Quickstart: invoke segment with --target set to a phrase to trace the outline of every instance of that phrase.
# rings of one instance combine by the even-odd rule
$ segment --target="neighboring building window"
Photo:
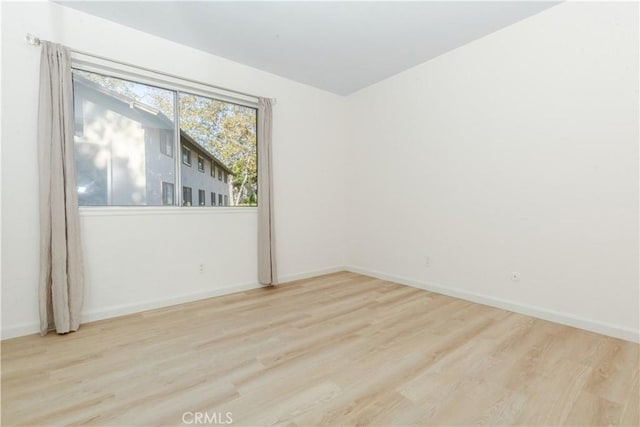
[[[188,206],[196,203],[186,194],[191,187],[202,188],[207,192],[215,189],[213,206],[224,206],[223,197],[214,185],[202,183],[201,173],[206,173],[206,163],[211,162],[210,177],[225,182],[227,202],[245,206],[257,206],[257,148],[256,143],[257,111],[254,107],[227,102],[204,95],[182,92],[187,82],[163,81],[161,77],[154,79],[154,86],[136,82],[133,74],[128,74],[134,79],[122,79],[103,74],[73,69],[74,153],[78,201],[81,206]],[[196,157],[197,169],[192,167],[192,156]],[[169,184],[174,186],[171,192]]]
[[[228,196],[226,195],[224,195],[224,206],[228,206]]]
[[[161,153],[173,158],[173,135],[167,130],[159,130],[159,139],[160,149]]]
[[[174,184],[172,183],[166,182],[162,182],[162,189],[161,187],[162,195],[162,205],[174,205]]]
[[[190,166],[191,166],[191,150],[188,148],[184,146],[182,146],[182,160],[183,164]]]
[[[212,192],[211,191],[210,200],[211,206],[215,206],[216,193]]]
[[[205,190],[199,190],[199,206],[205,206],[206,204],[206,194]]]
[[[183,186],[183,206],[192,206],[192,189],[191,187]]]

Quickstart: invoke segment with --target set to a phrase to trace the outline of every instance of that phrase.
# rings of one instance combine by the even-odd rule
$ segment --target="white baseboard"
[[[355,266],[346,266],[346,270],[352,272],[369,276],[417,288],[478,303],[498,308],[565,325],[633,342],[640,343],[640,330],[629,328],[563,313],[535,306],[523,304],[516,302],[435,284],[383,273]]]
[[[7,327],[3,327],[2,332],[2,340],[8,339],[39,333],[39,323],[27,323],[19,325]]]
[[[280,278],[280,283],[285,283],[343,271],[348,271],[373,277],[466,300],[499,308],[570,326],[634,342],[640,342],[640,331],[607,323],[579,317],[542,308],[444,286],[387,274],[355,266],[337,266],[307,272],[285,275]],[[256,289],[262,287],[257,282],[229,286],[196,293],[185,294],[173,297],[148,301],[89,311],[83,314],[83,322],[91,322],[194,301]],[[39,333],[39,326],[37,322],[2,328],[2,340],[32,334]]]
[[[311,271],[302,273],[295,274],[285,275],[279,278],[279,282],[283,284],[286,283],[299,280],[315,277],[323,275],[335,273],[348,270],[345,266],[333,266],[335,267],[330,267]]]
[[[116,317],[195,301],[219,296],[242,292],[263,287],[256,282],[251,282],[212,289],[205,291],[179,295],[166,298],[151,300],[87,311],[83,313],[82,318],[84,323]],[[1,332],[2,340],[33,334],[39,333],[39,322],[33,322],[15,326],[3,327]],[[280,278],[280,283],[285,283],[346,270],[344,266],[339,266],[295,274],[287,275]]]
[[[107,308],[98,310],[93,310],[83,314],[83,323],[91,322],[155,309],[192,302],[204,299],[236,293],[256,289],[262,287],[258,283],[254,282],[216,288],[201,292],[190,293],[172,297],[153,300]]]
[[[85,323],[142,312],[154,309],[176,305],[213,297],[241,292],[262,287],[257,282],[253,282],[212,289],[207,291],[179,295],[171,297],[115,306],[83,312],[82,317],[82,323]],[[39,333],[39,323],[34,322],[32,323],[9,327],[3,327],[2,332],[2,340]]]

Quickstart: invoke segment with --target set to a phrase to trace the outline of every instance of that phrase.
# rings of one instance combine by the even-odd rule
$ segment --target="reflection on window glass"
[[[76,176],[79,205],[157,205],[168,204],[169,195],[162,192],[168,188],[162,183],[174,185],[175,179],[175,165],[173,159],[173,137],[175,130],[173,106],[175,93],[170,91],[138,83],[76,70],[73,77],[74,91]]]

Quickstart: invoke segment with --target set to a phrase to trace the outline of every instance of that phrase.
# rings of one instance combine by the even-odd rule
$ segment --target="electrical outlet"
[[[428,268],[429,266],[430,268],[431,263],[430,258],[429,256],[425,256],[424,259],[424,266]]]
[[[204,266],[203,264],[199,264],[199,272],[200,274],[204,273]]]
[[[520,273],[518,272],[513,272],[511,276],[511,280],[515,282],[519,281],[520,279]]]

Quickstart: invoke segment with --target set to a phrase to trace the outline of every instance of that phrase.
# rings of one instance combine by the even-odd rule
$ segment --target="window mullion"
[[[183,197],[181,173],[182,154],[180,136],[180,125],[179,102],[179,92],[173,90],[174,98],[174,153],[177,153],[174,157],[175,163],[175,194],[180,197],[174,197],[174,199],[176,206],[183,206]]]

